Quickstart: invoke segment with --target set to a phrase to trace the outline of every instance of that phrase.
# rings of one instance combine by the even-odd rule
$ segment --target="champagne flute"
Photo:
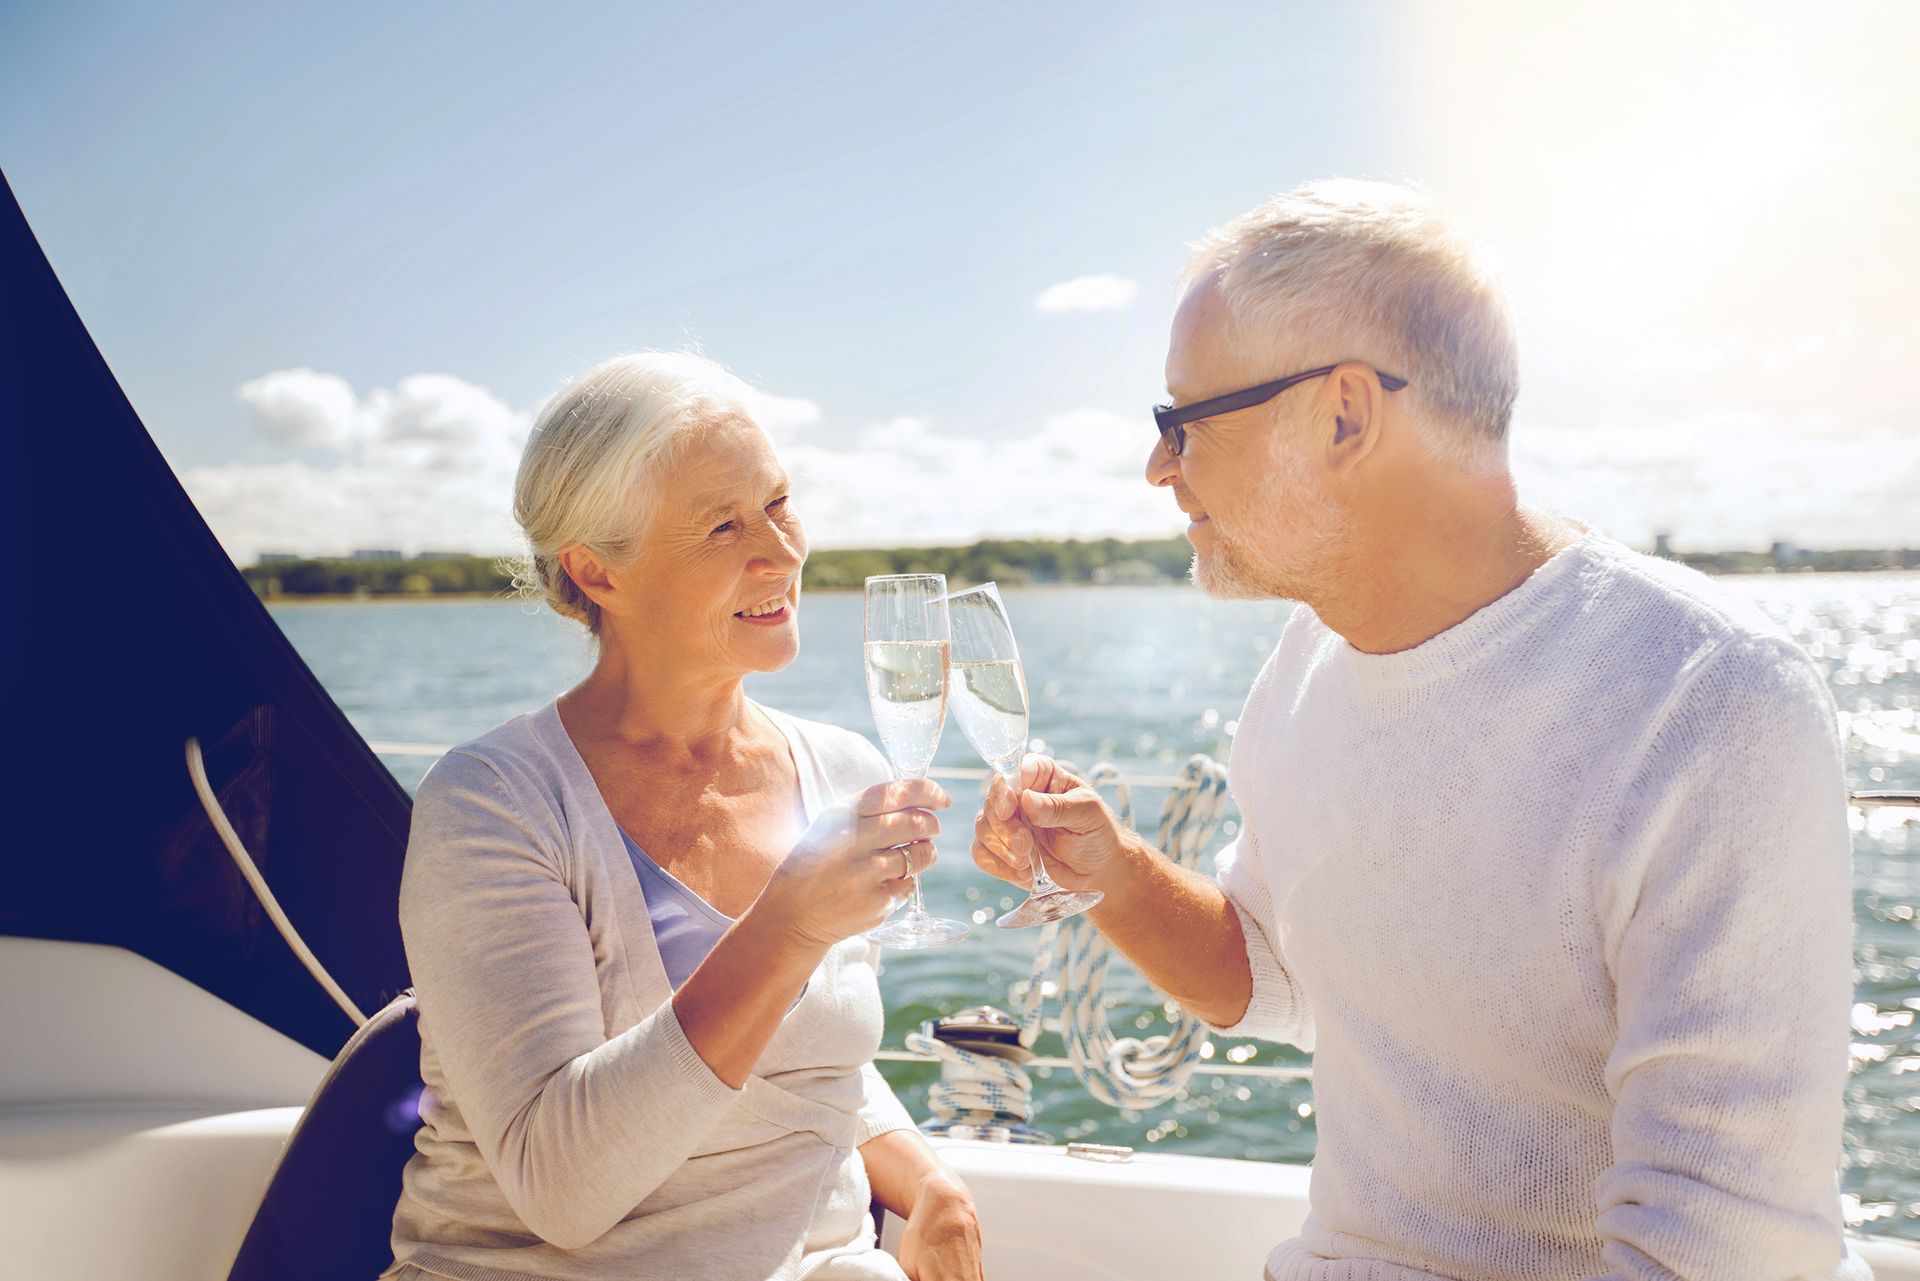
[[[946,716],[950,642],[945,577],[939,574],[905,574],[866,578],[864,658],[869,701],[885,752],[899,779],[923,778],[930,767]],[[909,909],[897,919],[868,932],[868,937],[896,949],[925,949],[957,943],[971,932],[965,923],[933,917],[924,908],[919,875],[913,875]]]
[[[1018,791],[1020,766],[1028,742],[1029,704],[1023,668],[997,584],[991,582],[947,596],[952,638],[952,705],[963,732],[988,765]],[[1009,929],[1038,925],[1081,913],[1103,900],[1101,892],[1067,890],[1050,879],[1036,841],[1029,856],[1033,877],[1029,898],[995,921],[999,927]]]

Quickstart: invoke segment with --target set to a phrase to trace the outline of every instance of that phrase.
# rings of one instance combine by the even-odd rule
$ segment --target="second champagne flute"
[[[900,779],[924,778],[930,767],[946,717],[950,642],[945,577],[938,574],[872,576],[866,579],[864,658],[870,705],[885,752]],[[944,946],[964,939],[971,931],[965,923],[933,917],[924,908],[919,875],[913,877],[909,907],[899,918],[868,932],[867,936],[889,947],[912,950]]]
[[[952,639],[951,702],[963,732],[988,765],[1018,791],[1021,760],[1028,744],[1029,716],[1027,685],[1010,623],[996,584],[990,582],[947,597]],[[1047,872],[1036,841],[1029,856],[1033,879],[1029,897],[995,922],[1002,928],[1021,928],[1050,922],[1083,912],[1100,902],[1104,896],[1096,890],[1070,890],[1056,884]]]

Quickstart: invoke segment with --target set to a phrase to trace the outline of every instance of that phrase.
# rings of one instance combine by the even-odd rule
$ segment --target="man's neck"
[[[1328,590],[1308,602],[1323,622],[1363,653],[1384,654],[1408,650],[1444,632],[1521,585],[1551,557],[1583,535],[1584,528],[1570,519],[1518,505],[1509,486],[1489,486],[1484,493],[1450,502],[1407,504],[1390,523],[1370,525],[1373,533],[1348,540],[1343,569]]]

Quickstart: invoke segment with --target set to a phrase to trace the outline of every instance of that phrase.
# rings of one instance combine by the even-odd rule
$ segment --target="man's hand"
[[[1244,933],[1238,915],[1215,882],[1166,858],[1121,824],[1093,787],[1045,756],[1027,755],[1016,786],[996,776],[989,786],[976,822],[972,854],[977,865],[991,875],[1030,889],[1034,851],[1043,855],[1048,873],[1067,889],[1099,889],[1106,898],[1089,913],[1089,919],[1158,988],[1216,1027],[1230,1027],[1241,1020],[1253,993]]]
[[[1033,878],[1031,861],[1037,849],[1044,857],[1047,871],[1062,887],[1108,889],[1128,846],[1128,834],[1094,788],[1048,757],[1029,753],[1022,762],[1017,786],[997,774],[990,783],[976,822],[972,853],[976,864],[993,876],[1030,888]]]

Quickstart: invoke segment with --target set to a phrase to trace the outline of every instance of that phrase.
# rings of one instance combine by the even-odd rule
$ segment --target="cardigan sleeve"
[[[911,1116],[873,1063],[869,1062],[862,1066],[863,1102],[858,1112],[859,1125],[855,1142],[856,1146],[895,1130],[917,1128]]]
[[[530,1231],[557,1247],[577,1248],[600,1238],[690,1156],[739,1093],[718,1078],[689,1044],[670,1002],[610,1040],[607,1036],[589,934],[550,845],[509,800],[509,790],[490,762],[458,750],[433,766],[416,795],[400,898],[401,925],[423,1025],[444,1072],[446,1088],[510,1206]]]
[[[800,721],[802,732],[808,735],[825,774],[824,784],[830,800],[842,798],[888,780],[892,775],[886,759],[863,735],[837,727]],[[874,1064],[868,1061],[861,1069],[863,1099],[858,1114],[857,1145],[895,1130],[917,1128],[911,1116]],[[881,948],[873,945],[873,959],[877,970]]]

